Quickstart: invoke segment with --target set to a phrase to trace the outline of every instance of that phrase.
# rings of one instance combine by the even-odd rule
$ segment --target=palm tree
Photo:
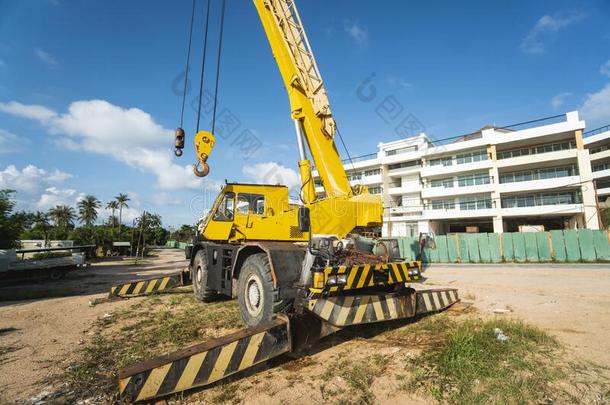
[[[76,215],[74,208],[66,205],[58,205],[55,207],[50,209],[48,215],[52,220],[57,227],[66,228],[73,226]]]
[[[92,225],[98,217],[97,211],[100,207],[101,203],[96,197],[92,195],[85,196],[85,198],[78,202],[79,216],[80,223],[84,223],[88,226]]]
[[[119,194],[115,199],[118,205],[119,213],[119,234],[120,236],[122,221],[122,209],[125,208],[130,208],[127,204],[128,200],[129,202],[130,200],[126,194],[120,193]]]
[[[112,200],[107,203],[106,208],[111,210],[111,216],[109,219],[109,221],[112,227],[112,231],[114,228],[116,221],[116,217],[115,213],[118,208],[119,210],[119,205],[117,201],[116,200]]]
[[[50,225],[47,214],[38,210],[33,217],[33,221],[34,229],[40,230],[43,235],[44,239],[44,243],[45,247],[47,246],[48,236]]]

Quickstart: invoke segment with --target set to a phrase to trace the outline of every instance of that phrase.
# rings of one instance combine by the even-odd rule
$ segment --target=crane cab
[[[258,240],[293,241],[308,241],[308,234],[300,231],[298,224],[298,205],[290,203],[288,187],[279,185],[267,185],[231,183],[224,186],[203,223],[202,233],[204,238],[211,241],[235,243]]]

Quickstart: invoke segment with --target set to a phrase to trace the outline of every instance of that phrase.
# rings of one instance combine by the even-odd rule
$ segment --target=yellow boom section
[[[330,108],[324,85],[295,5],[293,0],[253,0],[259,15],[288,93],[293,118],[297,123],[307,142],[314,163],[328,197],[348,196],[353,194],[351,187],[334,142],[336,127]],[[307,194],[311,193],[311,176],[301,170],[302,183]],[[302,155],[299,167],[307,166]]]

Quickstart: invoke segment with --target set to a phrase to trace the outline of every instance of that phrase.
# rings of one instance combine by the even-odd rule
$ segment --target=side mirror
[[[310,232],[311,223],[310,222],[310,211],[308,207],[301,207],[299,208],[298,217],[298,221],[299,231],[302,232]]]

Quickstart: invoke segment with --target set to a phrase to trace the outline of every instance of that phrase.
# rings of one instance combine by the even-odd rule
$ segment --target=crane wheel
[[[271,321],[275,316],[275,314],[285,307],[284,301],[279,299],[278,291],[274,288],[271,267],[268,257],[266,253],[258,253],[250,256],[245,260],[240,271],[237,284],[237,295],[241,317],[244,323],[248,327],[254,327],[265,322]]]
[[[217,296],[217,292],[208,288],[207,285],[208,274],[207,255],[205,249],[201,249],[196,253],[191,270],[191,276],[194,295],[199,301],[206,302],[211,302],[215,300]]]

